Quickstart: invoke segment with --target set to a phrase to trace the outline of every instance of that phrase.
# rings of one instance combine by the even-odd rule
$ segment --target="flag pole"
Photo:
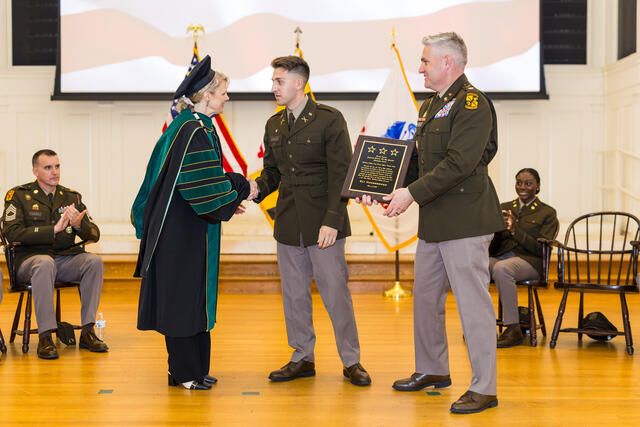
[[[402,288],[400,281],[400,275],[399,271],[400,267],[399,256],[399,250],[395,250],[395,283],[393,287],[383,292],[384,297],[391,298],[397,301],[403,298],[412,297],[412,291]],[[396,39],[397,31],[393,27],[391,33],[392,39],[392,43],[391,48],[396,49]],[[396,217],[396,221],[398,220]]]

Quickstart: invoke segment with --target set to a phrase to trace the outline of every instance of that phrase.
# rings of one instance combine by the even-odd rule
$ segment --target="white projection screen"
[[[319,1],[291,0],[266,1],[260,0],[191,0],[183,2],[172,0],[60,0],[60,45],[54,99],[128,99],[135,100],[168,99],[184,77],[193,53],[193,37],[185,29],[192,23],[202,24],[206,32],[198,41],[200,56],[211,55],[214,69],[222,71],[231,78],[229,91],[237,99],[271,99],[271,60],[275,57],[294,53],[296,38],[294,28],[301,27],[300,47],[311,68],[310,86],[320,99],[373,99],[383,85],[392,64],[392,30],[412,88],[418,97],[427,91],[418,70],[423,36],[445,31],[456,31],[465,39],[469,52],[466,74],[477,87],[497,98],[537,98],[546,97],[541,62],[540,21],[540,1],[536,0],[326,0]]]

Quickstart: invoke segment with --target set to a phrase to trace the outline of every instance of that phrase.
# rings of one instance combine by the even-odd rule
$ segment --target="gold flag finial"
[[[299,26],[297,26],[294,31],[295,35],[296,33],[296,49],[299,49],[300,40],[300,36],[302,33],[302,31]]]
[[[391,33],[390,32],[392,39],[392,46],[395,46],[396,42],[396,39],[397,33],[395,29],[396,28],[392,28]]]
[[[204,34],[205,33],[205,29],[204,28],[201,24],[194,22],[187,27],[186,32],[188,34],[192,32],[193,32],[194,45],[197,46],[197,40],[202,35],[198,33],[200,33]]]

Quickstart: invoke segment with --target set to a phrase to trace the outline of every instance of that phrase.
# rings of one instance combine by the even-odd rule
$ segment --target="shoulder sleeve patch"
[[[9,190],[6,196],[6,197],[5,201],[7,202],[11,201],[15,192],[14,190]]]
[[[467,93],[465,103],[465,108],[467,109],[471,109],[473,110],[478,108],[478,94],[474,93]]]

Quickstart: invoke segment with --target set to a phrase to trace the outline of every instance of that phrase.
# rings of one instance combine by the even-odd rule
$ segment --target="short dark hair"
[[[540,190],[540,178],[539,174],[536,169],[530,168],[524,168],[519,171],[518,172],[515,177],[517,180],[517,176],[524,172],[527,173],[531,174],[535,179],[538,185],[538,190],[537,188],[536,194],[538,194]]]
[[[40,150],[39,150],[33,155],[32,160],[32,166],[34,167],[38,164],[39,158],[41,155],[52,156],[57,156],[56,152],[50,149],[42,149]]]
[[[300,75],[303,79],[306,85],[310,75],[310,69],[308,63],[302,58],[298,56],[294,55],[289,55],[276,58],[271,62],[271,66],[275,69],[276,68],[283,68],[289,72],[292,72]]]

